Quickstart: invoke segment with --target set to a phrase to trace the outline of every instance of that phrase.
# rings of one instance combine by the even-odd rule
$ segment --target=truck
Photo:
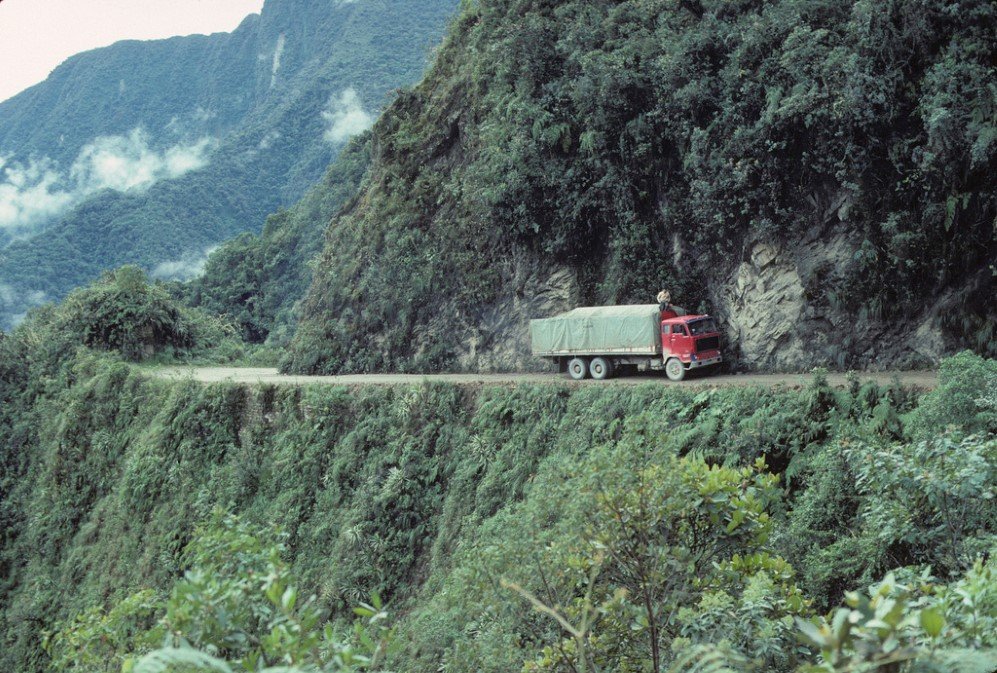
[[[671,310],[662,312],[658,304],[580,307],[549,318],[530,320],[530,335],[533,356],[551,360],[572,379],[581,380],[590,376],[598,380],[607,379],[625,367],[636,371],[663,370],[671,381],[681,381],[688,371],[717,366],[722,362],[721,337],[714,319],[708,315],[683,315]]]

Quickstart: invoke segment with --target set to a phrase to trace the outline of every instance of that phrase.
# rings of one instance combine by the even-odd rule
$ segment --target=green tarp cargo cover
[[[532,351],[534,355],[603,354],[615,353],[642,354],[659,354],[661,349],[659,305],[655,304],[613,306],[583,307],[549,318],[531,320],[530,325]]]

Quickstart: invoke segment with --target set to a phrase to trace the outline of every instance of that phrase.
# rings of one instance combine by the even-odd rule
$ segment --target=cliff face
[[[208,251],[239,232],[260,230],[267,215],[298,200],[322,175],[350,137],[367,129],[393,89],[416,80],[426,67],[430,48],[437,42],[458,0],[366,0],[362,2],[305,2],[301,0],[268,0],[259,16],[248,17],[234,33],[185,37],[153,42],[125,42],[73,57],[44,82],[0,105],[0,327],[9,325],[16,315],[45,300],[55,300],[109,268],[135,262],[163,278],[185,278],[199,270]]]
[[[997,21],[992,3],[961,2],[957,14],[944,2],[646,2],[486,0],[464,10],[423,84],[391,105],[373,131],[373,165],[365,191],[331,225],[287,368],[302,371],[529,367],[527,320],[582,303],[647,302],[661,286],[670,287],[681,305],[719,315],[730,340],[730,354],[740,366],[791,369],[827,364],[840,367],[913,365],[966,346],[991,355],[997,348],[992,280],[997,206],[990,176],[997,167],[992,79]]]

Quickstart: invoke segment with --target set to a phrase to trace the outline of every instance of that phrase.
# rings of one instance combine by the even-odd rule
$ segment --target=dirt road
[[[791,387],[802,386],[812,378],[810,374],[762,374],[689,376],[684,382],[672,383],[661,372],[618,377],[607,381],[572,381],[559,374],[455,374],[415,375],[399,374],[312,376],[280,375],[276,369],[263,368],[207,367],[177,367],[150,370],[154,376],[175,380],[190,379],[205,383],[228,382],[247,384],[286,385],[384,385],[417,384],[425,381],[489,385],[510,385],[524,383],[577,385],[608,385],[652,383],[664,385],[710,387],[759,385],[769,387],[781,385]],[[873,380],[887,385],[896,377],[905,385],[928,389],[936,385],[936,371],[917,371],[913,372],[893,372],[859,373],[861,381]],[[833,386],[844,386],[847,382],[844,374],[831,374],[828,379]]]

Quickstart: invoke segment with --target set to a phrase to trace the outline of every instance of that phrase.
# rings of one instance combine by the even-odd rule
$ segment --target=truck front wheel
[[[612,377],[614,370],[613,364],[611,360],[601,357],[596,357],[590,362],[589,369],[592,378],[598,380],[603,380]]]
[[[576,380],[581,380],[586,378],[589,372],[588,362],[581,358],[572,358],[567,365],[567,372],[571,379]]]
[[[676,358],[670,358],[665,365],[665,373],[670,380],[678,382],[684,379],[686,371],[681,361]]]

